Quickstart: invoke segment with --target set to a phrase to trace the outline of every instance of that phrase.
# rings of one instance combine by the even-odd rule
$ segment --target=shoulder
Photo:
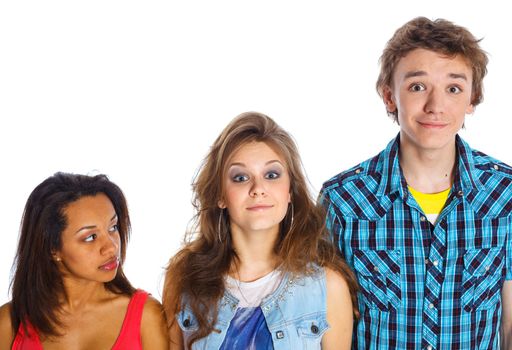
[[[468,199],[471,204],[480,215],[500,217],[504,215],[508,217],[511,213],[509,202],[512,200],[512,167],[500,161],[481,152],[473,150],[472,155],[473,166],[471,168],[471,178],[477,186],[478,191],[474,191]],[[489,207],[489,199],[495,203]]]
[[[163,309],[161,303],[156,299],[150,295],[149,294],[144,305],[144,314],[142,315],[145,315],[149,317],[161,317],[163,313]]]
[[[11,310],[11,303],[7,303],[1,306],[0,307],[0,322],[2,322],[2,326],[4,322],[9,321],[10,323],[11,318],[10,314]]]
[[[144,348],[159,349],[167,349],[168,345],[168,332],[163,309],[160,302],[150,295],[149,294],[144,305],[144,306],[141,324],[141,335]]]
[[[503,177],[512,180],[512,167],[482,152],[476,150],[472,150],[472,154],[475,168],[489,175]]]
[[[147,298],[144,304],[142,318],[142,327],[145,323],[148,324],[156,325],[163,321],[164,321],[164,314],[162,304],[156,299],[152,295],[147,294]]]
[[[380,180],[383,169],[386,162],[386,152],[382,151],[381,153],[354,166],[334,176],[322,184],[321,195],[325,196],[332,192],[345,190],[355,183],[359,182],[370,183],[374,180]]]
[[[334,298],[344,300],[348,300],[351,304],[351,299],[349,287],[347,282],[343,276],[338,272],[328,267],[324,268],[325,272],[327,293],[328,300],[331,296]]]
[[[491,177],[495,178],[500,177],[506,178],[512,181],[512,167],[490,156],[485,153],[473,148],[463,139],[457,135],[456,140],[457,148],[460,161],[463,165],[468,164],[467,167],[471,169],[472,175],[477,177],[485,181]]]
[[[378,155],[334,177],[323,184],[318,201],[323,206],[327,216],[327,228],[332,233],[337,231],[332,227],[336,224],[335,220],[339,219],[344,220],[349,217],[354,218],[373,219],[382,216],[387,210],[394,199],[389,196],[376,196],[383,188],[383,183],[391,182],[392,177],[392,171],[396,171],[394,167],[396,162],[389,158],[389,152],[385,150]]]
[[[11,317],[10,313],[11,311],[11,307],[10,302],[1,306],[0,307],[0,349],[10,349],[11,346],[14,339],[14,336],[11,321]]]

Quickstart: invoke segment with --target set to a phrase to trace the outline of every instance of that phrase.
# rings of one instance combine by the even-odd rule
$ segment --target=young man
[[[511,348],[512,322],[512,168],[470,147],[456,133],[463,127],[466,114],[470,114],[482,99],[482,81],[486,71],[487,57],[472,34],[465,29],[445,20],[416,18],[398,29],[383,52],[377,89],[389,113],[400,126],[399,135],[378,155],[336,176],[324,184],[320,198],[327,209],[327,224],[342,254],[355,271],[360,285],[359,304],[361,315],[354,333],[354,349],[486,349]]]

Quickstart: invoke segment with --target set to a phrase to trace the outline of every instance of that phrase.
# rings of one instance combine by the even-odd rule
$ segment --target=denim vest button
[[[318,334],[319,330],[319,328],[315,325],[314,324],[311,326],[311,330],[313,334]]]
[[[284,332],[280,330],[276,332],[276,337],[277,339],[281,339],[284,338]]]

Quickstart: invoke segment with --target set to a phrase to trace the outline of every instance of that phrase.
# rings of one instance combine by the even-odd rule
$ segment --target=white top
[[[436,224],[437,219],[439,215],[439,213],[430,213],[425,214],[425,215],[430,223],[434,225]]]
[[[226,288],[228,292],[239,300],[238,308],[246,307],[255,307],[259,306],[264,298],[274,292],[278,287],[283,275],[282,271],[276,269],[264,276],[252,282],[242,282],[229,276],[225,277]]]

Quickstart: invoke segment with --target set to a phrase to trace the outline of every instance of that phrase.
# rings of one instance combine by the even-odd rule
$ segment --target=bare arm
[[[10,350],[14,340],[14,336],[11,323],[10,308],[10,304],[5,304],[0,307],[0,350]]]
[[[503,305],[502,313],[501,330],[500,334],[501,342],[501,350],[512,350],[512,280],[505,280],[502,290],[502,307]]]
[[[150,296],[149,296],[145,304],[141,324],[141,329],[142,345],[144,349],[154,349],[169,350],[169,342],[165,316],[161,305],[157,300]]]
[[[174,322],[171,327],[170,332],[170,349],[173,350],[183,350],[184,348],[183,339],[183,335],[181,329],[178,324],[178,320],[174,319]]]
[[[176,285],[172,280],[171,273],[172,265],[168,267],[166,275],[163,291],[163,296],[162,300],[167,320],[167,327],[169,334],[169,344],[171,350],[183,350],[185,349],[183,336],[182,331],[178,323],[176,316],[177,312],[175,302],[175,296],[176,290],[172,286]]]
[[[350,349],[351,345],[353,326],[353,313],[351,297],[347,283],[340,274],[333,270],[326,268],[327,296],[327,318],[330,328],[324,335],[322,339],[322,350],[331,350]]]

